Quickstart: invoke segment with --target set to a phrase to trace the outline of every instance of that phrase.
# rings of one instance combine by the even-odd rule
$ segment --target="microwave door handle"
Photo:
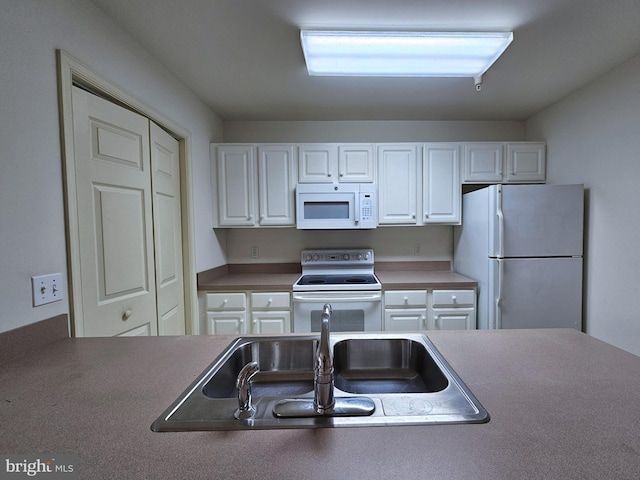
[[[355,195],[355,206],[354,204],[355,209],[354,216],[355,224],[358,225],[360,220],[360,195],[359,193]]]

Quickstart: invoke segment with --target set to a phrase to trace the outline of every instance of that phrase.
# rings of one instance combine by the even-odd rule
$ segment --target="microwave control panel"
[[[372,194],[367,192],[360,192],[360,215],[361,221],[370,221],[374,220],[375,211],[374,210],[374,200]]]

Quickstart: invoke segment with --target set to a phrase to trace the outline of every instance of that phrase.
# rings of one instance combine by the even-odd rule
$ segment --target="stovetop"
[[[374,273],[374,254],[372,249],[316,249],[314,250],[303,250],[301,256],[302,274],[293,285],[293,291],[323,291],[334,290],[338,291],[371,290],[381,290],[381,285]]]
[[[299,285],[369,285],[378,283],[377,278],[372,274],[350,274],[347,273],[343,274],[336,274],[322,275],[314,274],[301,276],[296,283]]]

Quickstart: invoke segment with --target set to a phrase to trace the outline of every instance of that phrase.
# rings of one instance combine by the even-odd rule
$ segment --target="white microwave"
[[[323,184],[298,184],[296,188],[296,225],[298,229],[373,229],[377,227],[377,211],[376,188],[375,184],[369,183],[365,184],[347,183]]]

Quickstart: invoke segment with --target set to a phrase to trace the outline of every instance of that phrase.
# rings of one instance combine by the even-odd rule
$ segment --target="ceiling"
[[[524,120],[627,60],[640,53],[640,0],[249,0],[91,0],[134,37],[168,69],[173,72],[224,120]],[[307,74],[299,39],[300,28],[335,29],[381,29],[455,31],[514,31],[514,40],[505,53],[485,74],[481,92],[476,92],[472,78],[417,78],[311,77]]]

